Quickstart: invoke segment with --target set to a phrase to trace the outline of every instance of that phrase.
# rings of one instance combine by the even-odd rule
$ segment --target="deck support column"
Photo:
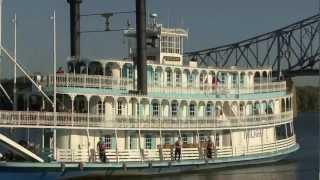
[[[119,162],[119,158],[118,145],[118,138],[117,129],[113,130],[115,131],[115,136],[116,142],[115,147],[116,145],[116,161]]]
[[[88,127],[86,130],[87,140],[87,144],[88,158],[88,162],[91,160],[90,155],[90,137],[89,139],[90,136]]]
[[[56,129],[54,129],[53,132],[53,152],[54,160],[57,160],[58,156],[57,158],[57,153],[56,138]]]
[[[141,131],[139,127],[138,134],[138,138],[139,148],[141,161],[144,161],[143,148],[142,150],[141,143]]]
[[[262,148],[262,152],[264,152],[264,142],[263,138],[264,134],[264,129],[261,129],[261,140]]]
[[[71,100],[71,121],[73,127],[74,124],[74,104],[75,96],[73,95],[70,96]]]
[[[245,132],[246,134],[246,146],[245,155],[248,154],[249,141],[249,137],[248,130],[247,128]]]
[[[87,127],[91,126],[90,125],[90,96],[86,96],[87,102]]]
[[[196,131],[197,137],[198,151],[199,155],[199,159],[202,159],[204,157],[200,155],[203,155],[202,151],[202,147],[200,141],[199,132],[198,127]]]

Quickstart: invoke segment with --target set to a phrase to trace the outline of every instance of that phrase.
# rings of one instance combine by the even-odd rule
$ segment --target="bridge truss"
[[[251,68],[260,67],[272,67],[274,74],[279,76],[281,72],[287,76],[308,75],[319,75],[320,57],[320,14],[318,14],[277,30],[251,38],[238,42],[213,48],[190,52],[184,54],[187,59],[197,61],[202,66],[214,66],[218,67],[235,66],[242,66]]]

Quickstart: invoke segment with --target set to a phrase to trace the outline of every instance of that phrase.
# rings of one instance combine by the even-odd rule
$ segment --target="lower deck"
[[[292,121],[289,123],[267,127],[254,128],[231,130],[233,129],[213,130],[192,130],[186,131],[175,130],[177,131],[162,130],[157,131],[151,130],[102,130],[60,129],[16,129],[18,128],[6,129],[5,133],[17,142],[22,140],[31,145],[30,147],[35,153],[44,155],[47,150],[51,151],[51,156],[46,155],[45,160],[55,160],[61,162],[101,162],[99,157],[98,142],[102,139],[106,148],[107,163],[116,162],[126,162],[165,161],[169,161],[174,159],[174,144],[180,136],[182,143],[181,159],[185,160],[206,159],[207,155],[206,149],[209,138],[215,146],[214,159],[229,157],[237,157],[251,155],[256,155],[266,153],[273,153],[286,148],[296,145],[296,139]]]
[[[293,146],[287,147],[274,152],[267,152],[257,155],[250,155],[234,157],[228,157],[212,159],[205,159],[187,160],[175,161],[131,162],[126,162],[120,163],[116,162],[104,163],[62,163],[58,162],[42,163],[27,163],[23,162],[19,163],[13,162],[0,162],[0,172],[28,172],[29,177],[32,175],[37,177],[47,175],[58,178],[80,177],[86,176],[90,177],[91,176],[97,177],[98,176],[104,177],[109,176],[132,176],[169,174],[205,170],[238,166],[276,162],[287,157],[287,155],[299,149],[299,144],[294,144]]]

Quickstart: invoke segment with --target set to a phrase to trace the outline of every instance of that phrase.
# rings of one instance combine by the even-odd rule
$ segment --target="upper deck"
[[[173,96],[183,98],[187,96],[197,98],[237,98],[241,95],[281,92],[286,92],[286,85],[285,81],[273,81],[271,69],[267,68],[247,69],[238,67],[226,68],[213,68],[195,67],[183,65],[172,65],[148,63],[147,67],[148,81],[148,91],[150,96],[155,96],[168,97]],[[111,92],[115,94],[129,94],[129,90],[136,90],[136,73],[133,62],[128,60],[86,60],[80,62],[79,71],[72,73],[70,65],[68,73],[57,73],[57,86],[63,88],[64,92],[70,92],[75,91],[80,88],[82,92],[91,92],[100,93]],[[42,78],[41,82],[44,87],[49,88],[53,86],[54,75],[49,75]],[[69,65],[73,63],[69,61]]]

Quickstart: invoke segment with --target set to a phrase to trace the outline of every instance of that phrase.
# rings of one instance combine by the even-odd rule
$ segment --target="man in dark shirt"
[[[177,156],[178,156],[178,160],[180,160],[181,156],[181,150],[182,146],[181,139],[180,136],[177,141],[175,143],[175,160],[177,160]]]
[[[99,157],[101,161],[102,162],[106,162],[106,154],[105,149],[106,151],[106,145],[102,137],[100,137],[100,140],[97,144],[97,148],[99,151]]]

